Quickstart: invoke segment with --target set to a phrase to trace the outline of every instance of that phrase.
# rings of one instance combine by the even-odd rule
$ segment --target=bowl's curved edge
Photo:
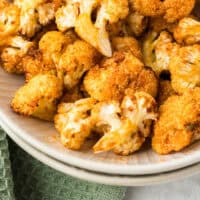
[[[2,127],[7,133],[13,141],[14,141],[25,151],[43,163],[56,170],[68,175],[85,180],[103,184],[122,186],[143,186],[154,185],[158,184],[165,183],[189,177],[196,174],[200,173],[200,164],[197,164],[183,169],[157,175],[137,176],[131,176],[111,175],[96,173],[81,169],[68,165],[53,159],[39,151],[35,149],[24,141],[24,140],[19,137],[4,124]]]

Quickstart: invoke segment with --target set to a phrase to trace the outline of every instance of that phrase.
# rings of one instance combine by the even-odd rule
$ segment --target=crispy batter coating
[[[29,50],[35,46],[35,43],[27,40],[20,36],[13,36],[12,38],[11,36],[5,48],[2,49],[1,56],[0,55],[1,59],[2,66],[7,72],[12,73],[20,74],[24,73],[23,65],[22,64],[22,60]]]
[[[90,114],[91,109],[92,109],[96,102],[94,99],[90,98],[85,98],[87,99],[82,99],[73,103],[61,103],[58,108],[58,114],[56,115],[54,120],[56,129],[57,129],[60,134],[62,144],[66,146],[67,148],[75,150],[79,150],[86,139],[91,133],[93,125],[93,120]]]
[[[56,31],[50,31],[43,35],[40,41],[39,42],[39,48],[42,52],[44,57],[45,62],[49,63],[53,63],[57,65],[62,54],[62,53],[67,46],[68,45],[73,43],[75,38],[76,37],[72,34],[74,33],[68,34],[63,34],[62,32]]]
[[[172,37],[168,32],[164,31],[160,33],[160,35],[157,33],[153,31],[150,31],[146,36],[143,42],[143,57],[145,65],[151,67],[156,73],[158,75],[163,71],[169,70],[169,65],[171,58],[175,56],[176,55],[178,50],[181,47],[175,43],[173,41]]]
[[[89,95],[94,98],[100,101],[107,100],[121,100],[124,96],[125,90],[129,87],[130,83],[136,80],[138,76],[138,74],[142,71],[143,67],[143,63],[129,52],[116,52],[118,53],[114,53],[113,57],[108,59],[105,59],[101,65],[99,67],[98,65],[91,69],[89,71],[86,75],[84,79],[84,88]]]
[[[57,102],[60,97],[61,97],[62,93],[62,81],[55,76],[53,75],[45,74],[41,74],[43,75],[38,75],[33,78],[27,83],[18,90],[15,95],[11,103],[11,106],[14,111],[20,114],[27,116],[32,116],[41,119],[50,121],[54,119],[53,118],[57,108]]]
[[[192,18],[186,17],[179,21],[178,25],[177,26],[174,31],[174,37],[177,42],[181,44],[190,45],[197,44],[195,43],[200,43],[200,22]]]
[[[165,19],[169,22],[174,22],[183,18],[189,15],[193,9],[195,4],[195,0],[165,0],[163,3],[164,8],[165,10],[164,19]]]
[[[176,92],[181,93],[185,92],[188,88],[193,88],[197,86],[200,86],[200,45],[195,45],[191,46],[188,46],[180,48],[177,55],[172,58],[170,62],[169,68],[171,73],[172,85],[173,88]]]
[[[150,95],[143,92],[139,92],[131,96],[125,96],[121,105],[121,107],[117,102],[101,103],[97,104],[97,108],[94,108],[92,115],[96,116],[97,122],[97,126],[104,127],[103,129],[105,133],[95,145],[93,148],[96,153],[112,150],[117,154],[124,155],[129,155],[136,151],[140,149],[145,140],[145,138],[149,136],[150,131],[145,130],[150,129],[149,125],[147,129],[146,123],[152,120],[156,119],[155,109],[156,105],[155,101]]]
[[[165,11],[163,5],[163,4],[161,0],[130,0],[130,1],[132,5],[134,10],[135,10],[139,13],[145,16],[152,16],[150,17],[161,16],[164,12]]]
[[[112,24],[116,23],[120,20],[125,18],[129,12],[128,0],[101,0],[103,1],[95,0],[90,1],[79,1],[78,8],[79,12],[77,16],[77,2],[71,3],[72,7],[69,11],[65,13],[66,17],[69,16],[68,19],[71,19],[69,23],[65,23],[67,24],[66,28],[75,26],[75,30],[80,37],[84,40],[89,43],[100,51],[104,55],[110,57],[112,56],[112,51],[108,33],[106,29],[107,24]],[[96,12],[96,19],[94,23],[91,16],[92,16],[94,9]],[[59,21],[63,24],[62,20]],[[70,7],[70,4],[66,5]]]
[[[27,82],[37,75],[40,74],[48,73],[49,74],[56,75],[56,68],[54,64],[48,62],[46,63],[43,57],[43,55],[40,50],[36,50],[32,49],[34,50],[29,51],[29,53],[23,58],[22,63],[23,68],[25,73],[26,81]]]
[[[200,113],[200,88],[196,88],[187,91],[181,96],[176,95],[169,97],[165,103],[160,107],[159,112],[159,119],[155,124],[154,131],[154,135],[152,141],[152,147],[157,153],[162,154],[167,154],[174,151],[179,151],[187,146],[196,139],[199,139],[199,134],[198,129],[199,131]]]
[[[130,13],[126,20],[128,27],[129,31],[134,35],[138,37],[141,36],[146,29],[148,24],[148,18],[146,16],[139,14],[141,13],[135,12],[131,12],[133,13]]]
[[[12,3],[8,3],[7,1],[2,0],[0,3],[0,46],[6,44],[7,44],[8,37],[17,33],[19,25],[19,21],[20,11],[17,6],[13,5]]]
[[[142,55],[141,48],[138,41],[133,37],[116,37],[112,38],[112,46],[114,51],[127,51],[125,52],[129,51],[136,57],[141,60],[142,60]]]
[[[157,91],[159,91],[158,94],[158,101],[157,99],[158,105],[162,105],[170,96],[175,95],[175,92],[172,87],[171,82],[172,81],[166,80],[160,80],[159,90]]]
[[[14,0],[14,4],[19,7],[21,11],[20,14],[20,25],[19,27],[20,33],[29,37],[33,37],[37,31],[41,28],[42,25],[46,25],[48,24],[54,19],[56,11],[63,1],[59,0],[52,0],[48,1],[44,0]]]
[[[60,77],[64,76],[64,84],[66,89],[70,89],[76,86],[80,81],[80,80],[85,72],[87,71],[97,63],[99,56],[99,54],[96,49],[89,44],[84,41],[80,40],[77,40],[77,41],[67,47],[60,59],[58,67],[58,73]]]

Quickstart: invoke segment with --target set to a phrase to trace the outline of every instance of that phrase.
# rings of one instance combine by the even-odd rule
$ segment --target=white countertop
[[[125,200],[200,200],[200,175],[187,179],[178,181],[170,183],[160,185],[150,186],[140,187],[136,187],[128,188],[128,189]]]

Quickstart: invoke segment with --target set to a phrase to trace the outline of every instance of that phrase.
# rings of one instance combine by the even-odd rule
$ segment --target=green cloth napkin
[[[26,153],[10,140],[9,141],[9,149],[5,132],[0,128],[0,200],[66,200],[123,200],[124,198],[126,189],[123,187],[108,186],[99,184],[92,183],[74,178],[66,175],[54,170],[38,161]],[[8,158],[10,153],[10,159]]]

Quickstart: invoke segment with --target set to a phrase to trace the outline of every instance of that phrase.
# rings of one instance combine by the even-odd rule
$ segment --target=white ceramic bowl
[[[65,174],[79,178],[85,180],[99,183],[103,184],[123,186],[146,186],[150,185],[150,186],[158,184],[170,182],[181,179],[186,178],[190,176],[198,175],[200,172],[200,164],[196,164],[182,169],[176,170],[171,172],[151,175],[136,176],[132,175],[111,175],[100,173],[93,172],[65,164],[57,160],[52,158],[41,152],[37,150],[30,145],[26,143],[23,139],[17,136],[16,134],[3,124],[2,125],[2,126],[7,133],[12,139],[14,141],[23,149],[32,156],[50,167],[51,167]]]
[[[3,71],[3,69],[0,69],[0,123],[4,124],[8,127],[26,142],[35,148],[51,157],[71,165],[93,171],[112,174],[129,175],[140,175],[164,172],[177,169],[191,165],[200,161],[200,141],[194,144],[179,153],[163,156],[158,155],[150,149],[141,151],[130,156],[124,157],[115,155],[112,153],[93,154],[93,152],[88,148],[89,144],[81,151],[72,151],[65,148],[60,144],[58,135],[52,123],[48,123],[40,120],[20,116],[14,113],[10,108],[10,102],[15,92],[24,82],[23,77],[8,74]]]

